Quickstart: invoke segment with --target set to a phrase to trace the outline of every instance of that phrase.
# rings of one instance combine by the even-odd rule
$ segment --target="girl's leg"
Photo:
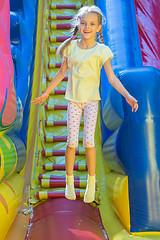
[[[95,175],[96,161],[96,152],[95,147],[91,147],[93,148],[85,148],[86,152],[86,158],[88,169],[88,173],[90,176],[94,176]]]
[[[95,145],[94,140],[95,130],[97,117],[98,109],[98,101],[89,101],[85,108],[84,109],[84,125],[83,144],[86,151],[86,157],[88,168],[88,172],[91,176],[95,175],[96,157]]]
[[[75,154],[76,148],[70,147],[67,145],[65,155],[66,170],[66,174],[70,176],[71,175],[73,175],[73,169],[75,158]]]
[[[96,154],[94,141],[94,137],[96,124],[98,109],[98,101],[90,101],[87,105],[84,110],[84,133],[83,144],[85,148],[86,152],[86,159],[88,167],[88,175],[87,186],[84,198],[84,202],[88,203],[93,201],[95,198],[95,176],[96,158]]]
[[[67,119],[68,136],[67,137],[67,146],[65,155],[66,169],[66,182],[65,197],[71,200],[75,200],[76,198],[75,192],[74,189],[74,184],[73,169],[75,158],[75,153],[76,149],[78,146],[78,142],[79,128],[82,112],[82,111],[78,106],[78,105],[72,102],[69,102],[68,104]]]

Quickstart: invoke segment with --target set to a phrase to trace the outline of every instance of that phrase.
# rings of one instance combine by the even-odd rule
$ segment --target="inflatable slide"
[[[159,169],[160,117],[159,113],[160,67],[159,19],[160,5],[159,0],[127,0],[99,0],[91,1],[61,0],[57,1],[47,0],[0,0],[0,92],[0,212],[0,240],[33,240],[37,239],[60,240],[64,239],[73,240],[79,239],[94,240],[106,239],[115,240],[156,240],[160,239],[160,208]],[[102,68],[100,90],[101,98],[95,136],[97,161],[96,166],[96,200],[91,204],[84,204],[83,199],[87,177],[87,168],[84,149],[82,144],[83,134],[83,116],[81,121],[79,141],[74,168],[75,185],[77,198],[74,202],[64,198],[65,180],[65,151],[67,131],[66,124],[66,117],[67,103],[64,97],[67,81],[67,75],[50,95],[48,100],[41,107],[30,104],[30,100],[41,94],[46,88],[61,66],[61,60],[55,56],[56,50],[60,43],[70,36],[70,21],[79,8],[85,5],[92,5],[94,4],[101,8],[106,19],[103,29],[105,44],[111,48],[114,54],[112,65],[115,73],[130,93],[138,99],[139,109],[136,113],[131,112],[130,107],[119,93],[109,85],[107,78]]]

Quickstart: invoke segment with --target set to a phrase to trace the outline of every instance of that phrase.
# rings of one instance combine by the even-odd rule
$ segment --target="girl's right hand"
[[[40,103],[40,105],[42,105],[44,101],[48,98],[49,94],[44,92],[43,94],[31,101],[31,103],[38,104],[36,103]]]

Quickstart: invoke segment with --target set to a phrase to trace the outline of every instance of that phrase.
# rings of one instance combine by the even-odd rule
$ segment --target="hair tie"
[[[76,36],[77,35],[72,35],[72,40],[74,40]]]

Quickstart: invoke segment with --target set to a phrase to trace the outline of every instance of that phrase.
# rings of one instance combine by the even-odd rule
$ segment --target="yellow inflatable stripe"
[[[8,205],[5,199],[1,193],[0,195],[0,201],[2,205],[3,205],[5,209],[7,214],[8,214],[9,210],[8,212]]]
[[[24,182],[24,178],[18,174],[16,173],[14,174],[13,174],[0,184],[0,239],[6,239],[5,237],[13,222],[17,213],[18,213],[19,207],[21,203],[23,190]]]
[[[112,205],[112,206],[117,214],[124,223],[127,228],[128,231],[130,231],[130,214],[129,205],[128,186],[128,177],[124,175],[112,172],[107,174],[106,175],[106,184],[108,191],[110,201],[111,199]]]
[[[5,180],[1,181],[8,186],[14,194],[15,196],[16,194],[12,186]]]
[[[80,188],[86,188],[87,182],[86,180],[80,180]]]
[[[11,146],[8,140],[3,136],[1,136],[2,139],[6,145],[8,149],[11,149]]]
[[[50,186],[50,180],[46,179],[48,180],[44,179],[41,181],[41,183],[42,187],[47,188],[51,187]]]
[[[140,240],[142,239],[143,240],[159,240],[160,238],[160,232],[138,232],[140,233],[136,232],[137,233],[131,232],[131,234],[135,236],[134,237],[132,236],[133,238],[131,239]],[[147,236],[147,238],[144,237]]]
[[[0,149],[1,163],[0,174],[0,178],[1,180],[4,174],[4,158],[3,153],[1,147]]]
[[[42,66],[43,56],[42,58],[43,52],[44,31],[45,16],[46,2],[48,2],[44,0],[39,4],[38,13],[37,31],[36,40],[36,46],[35,61],[35,65],[33,78],[32,95],[32,96],[31,100],[40,95],[41,89]],[[30,180],[32,171],[32,165],[34,165],[34,161],[33,159],[35,155],[36,149],[36,143],[38,135],[37,131],[39,112],[39,106],[37,105],[33,105],[32,103],[30,111],[29,123],[27,139],[27,159],[26,164],[24,168],[21,173],[23,175],[24,173],[25,177],[25,184],[30,184]],[[25,174],[24,172],[25,169]]]
[[[14,142],[13,145],[15,152],[15,156],[16,154],[15,159],[15,163],[12,170],[8,176],[11,176],[12,174],[15,170],[17,165],[18,160],[17,151],[15,147]]]
[[[48,192],[47,191],[45,192],[41,192],[43,191],[39,192],[39,199],[48,199]]]

